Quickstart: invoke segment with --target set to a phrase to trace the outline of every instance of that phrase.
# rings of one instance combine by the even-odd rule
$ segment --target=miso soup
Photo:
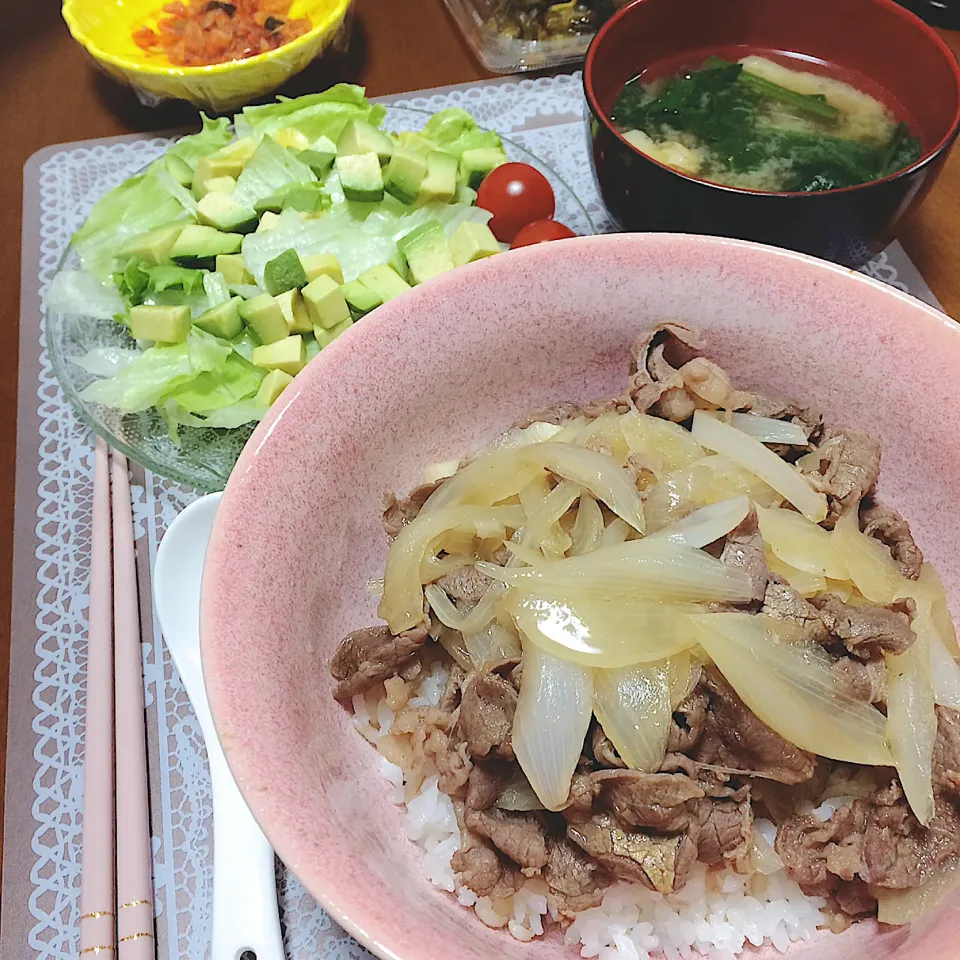
[[[915,163],[921,155],[921,140],[881,101],[841,80],[787,67],[761,56],[748,56],[734,63],[713,55],[699,67],[647,82],[641,77],[627,83],[615,103],[612,117],[625,139],[646,155],[685,174],[733,187],[770,192],[812,192],[847,187],[879,179]]]

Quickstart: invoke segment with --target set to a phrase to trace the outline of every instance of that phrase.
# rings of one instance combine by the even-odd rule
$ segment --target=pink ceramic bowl
[[[526,412],[556,401],[614,395],[626,380],[630,342],[644,324],[676,317],[703,329],[712,355],[740,381],[818,404],[836,422],[869,431],[886,441],[880,493],[909,518],[924,552],[939,568],[960,610],[960,330],[947,317],[886,285],[802,255],[731,240],[663,234],[610,236],[553,242],[493,258],[436,279],[377,310],[327,349],[294,381],[250,440],[231,477],[221,504],[204,574],[202,624],[204,666],[213,713],[234,775],[276,851],[330,915],[380,957],[415,960],[457,956],[458,960],[535,960],[577,956],[556,937],[527,945],[485,926],[418,875],[418,849],[405,839],[402,809],[392,806],[373,751],[351,728],[347,714],[333,701],[327,660],[344,633],[375,621],[375,602],[364,589],[368,578],[381,576],[386,552],[377,506],[382,491],[414,486],[424,465],[472,451]],[[880,931],[870,922],[792,949],[789,956],[836,960],[952,957],[960,934],[960,902],[955,898],[919,928]]]

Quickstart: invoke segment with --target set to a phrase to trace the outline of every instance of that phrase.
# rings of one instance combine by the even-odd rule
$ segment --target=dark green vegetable
[[[678,133],[691,135],[708,148],[712,167],[703,174],[723,179],[724,174],[750,173],[772,158],[791,161],[780,190],[790,192],[820,191],[859,184],[880,178],[914,163],[920,156],[920,140],[910,136],[906,124],[899,124],[887,144],[877,147],[832,135],[831,128],[840,111],[822,95],[801,94],[743,70],[742,66],[711,56],[700,69],[687,71],[671,79],[654,93],[635,80],[626,84],[615,104],[612,118],[623,129],[639,129],[654,139],[675,139]],[[813,120],[824,129],[820,132],[808,132],[778,127],[770,110],[771,100]]]

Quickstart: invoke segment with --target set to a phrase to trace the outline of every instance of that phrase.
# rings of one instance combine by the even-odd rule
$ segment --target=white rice
[[[580,912],[565,931],[565,943],[578,946],[581,957],[602,960],[648,960],[665,956],[666,960],[688,960],[697,954],[720,960],[739,956],[748,945],[770,944],[783,953],[791,942],[810,939],[827,921],[824,898],[806,896],[782,869],[767,876],[746,877],[729,868],[719,875],[698,863],[683,890],[665,897],[636,884],[619,883],[607,889],[600,906]],[[517,939],[525,942],[542,935],[549,910],[546,884],[539,878],[530,879],[510,899],[493,902],[458,884],[450,862],[461,841],[451,798],[439,791],[437,776],[426,778],[415,795],[406,802],[408,838],[423,849],[423,878],[454,895],[463,906],[473,908],[478,918],[490,927],[505,928]],[[354,698],[354,725],[374,745],[390,732],[395,716],[384,699],[373,705],[360,696]],[[437,705],[442,693],[447,671],[435,663],[419,684],[410,706]],[[404,770],[381,756],[380,770],[393,787],[392,802],[404,804]],[[772,845],[776,829],[769,821],[757,820],[754,829]],[[825,820],[832,814],[834,803],[826,802],[816,812]]]

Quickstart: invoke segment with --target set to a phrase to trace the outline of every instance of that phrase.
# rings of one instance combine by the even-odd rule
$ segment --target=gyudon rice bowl
[[[527,941],[558,925],[585,956],[735,955],[752,943],[778,947],[873,916],[893,926],[911,923],[949,892],[960,857],[960,654],[942,583],[914,540],[907,520],[875,497],[881,450],[876,439],[823,419],[810,396],[795,402],[736,385],[705,353],[699,334],[681,323],[663,323],[638,337],[623,394],[587,404],[567,403],[526,416],[489,446],[466,460],[435,464],[408,497],[385,496],[382,519],[390,544],[383,581],[371,582],[383,624],[351,632],[330,660],[337,699],[353,714],[354,726],[380,753],[380,768],[407,809],[407,835],[422,846],[424,876],[476,912],[478,920]]]

